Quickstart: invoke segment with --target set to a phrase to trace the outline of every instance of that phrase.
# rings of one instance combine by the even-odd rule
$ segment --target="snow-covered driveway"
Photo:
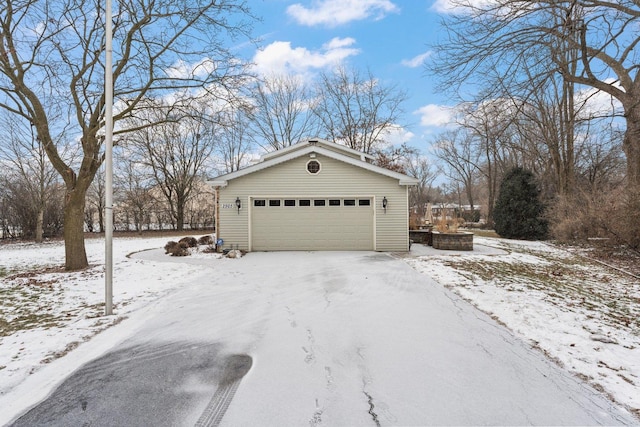
[[[225,413],[219,425],[233,426],[444,425],[559,425],[632,424],[636,421],[593,390],[552,363],[488,317],[440,285],[388,254],[368,252],[315,252],[251,253],[241,259],[171,258],[156,250],[138,254],[139,258],[185,263],[185,276],[190,272],[189,264],[206,264],[210,269],[193,268],[192,284],[158,301],[141,316],[134,316],[114,328],[129,328],[132,334],[118,348],[183,345],[185,352],[211,345],[211,357],[222,361],[249,356],[251,369],[230,388],[221,373],[213,387],[196,374],[189,384],[178,384],[194,398],[180,407],[165,408],[166,425],[195,425],[216,402],[218,415]],[[113,407],[113,420],[92,418],[92,402],[85,400],[82,409],[77,402],[77,419],[96,425],[144,425],[143,410],[130,415]],[[157,381],[162,382],[168,366],[158,363]],[[154,393],[175,393],[171,384],[155,389]],[[115,398],[130,403],[137,396],[124,394]],[[108,368],[103,378],[94,376],[91,385],[109,378]],[[225,386],[226,398],[213,393]]]

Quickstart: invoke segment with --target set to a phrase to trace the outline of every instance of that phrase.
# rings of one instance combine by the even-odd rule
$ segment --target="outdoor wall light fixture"
[[[382,202],[382,206],[386,214],[387,204],[388,206],[388,201],[386,197],[387,196],[384,196]]]
[[[238,215],[239,214],[241,207],[241,201],[239,197],[237,197],[235,201],[236,206],[238,211]]]

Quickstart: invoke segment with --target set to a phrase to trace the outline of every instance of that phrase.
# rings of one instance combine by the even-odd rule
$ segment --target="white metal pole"
[[[112,206],[113,192],[113,160],[112,156],[113,146],[113,85],[112,62],[112,4],[111,0],[106,0],[105,26],[106,38],[105,83],[105,185],[105,315],[112,315],[113,286],[113,210]]]

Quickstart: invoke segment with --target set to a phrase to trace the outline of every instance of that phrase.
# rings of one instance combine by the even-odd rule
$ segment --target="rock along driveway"
[[[137,258],[185,263],[185,278],[192,283],[157,303],[143,324],[115,350],[81,368],[61,385],[48,399],[19,420],[15,425],[112,425],[335,426],[350,425],[608,425],[637,423],[629,414],[551,362],[500,325],[434,281],[389,254],[368,252],[303,252],[251,253],[241,259],[171,258],[156,250],[139,253]],[[211,270],[189,277],[190,264],[206,264]]]

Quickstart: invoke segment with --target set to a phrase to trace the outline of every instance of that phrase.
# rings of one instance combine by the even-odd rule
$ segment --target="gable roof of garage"
[[[303,156],[313,153],[319,154],[358,167],[392,178],[398,179],[400,185],[416,185],[418,180],[412,177],[377,166],[366,161],[375,158],[368,154],[357,151],[345,146],[320,139],[313,139],[311,140],[303,141],[289,147],[263,155],[258,163],[228,174],[222,175],[207,182],[211,185],[223,187],[227,185],[229,181],[288,161]]]
[[[306,145],[313,145],[326,148],[332,151],[336,151],[354,158],[369,162],[374,160],[376,158],[372,155],[335,143],[325,140],[316,138],[300,142],[288,147],[265,154],[261,157],[260,161],[268,160],[288,153],[294,151],[298,150]]]

